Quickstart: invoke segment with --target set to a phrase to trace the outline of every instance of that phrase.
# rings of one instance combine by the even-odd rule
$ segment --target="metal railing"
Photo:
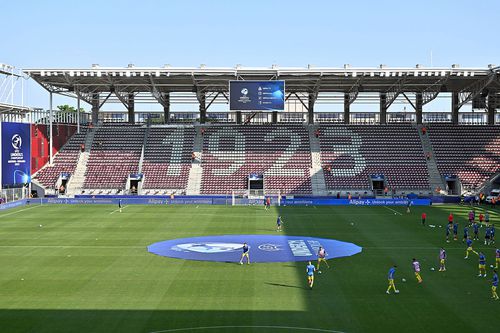
[[[0,193],[0,203],[3,204],[23,199],[27,197],[28,197],[28,188],[24,187],[20,188],[14,188],[2,189]]]

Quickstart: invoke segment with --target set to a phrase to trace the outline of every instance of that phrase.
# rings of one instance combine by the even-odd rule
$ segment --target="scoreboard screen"
[[[230,105],[230,111],[243,111],[247,110],[256,111],[284,111],[285,97],[285,81],[243,81],[229,81]]]

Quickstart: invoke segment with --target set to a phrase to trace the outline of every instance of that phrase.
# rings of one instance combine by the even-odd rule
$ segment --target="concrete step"
[[[418,131],[422,146],[424,154],[426,155],[430,153],[432,158],[426,160],[427,168],[429,176],[429,184],[432,190],[434,190],[439,187],[443,189],[447,186],[442,178],[437,166],[434,156],[434,151],[428,135],[423,135],[421,130],[421,126],[416,126],[417,131]]]
[[[81,192],[85,179],[85,175],[93,141],[94,140],[95,130],[87,132],[85,143],[85,151],[80,153],[78,161],[77,166],[74,173],[70,179],[67,186],[67,195],[72,196]]]

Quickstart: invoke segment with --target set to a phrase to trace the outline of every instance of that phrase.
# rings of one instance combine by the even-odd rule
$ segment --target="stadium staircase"
[[[196,134],[193,147],[193,151],[196,157],[193,161],[189,172],[188,185],[187,183],[186,194],[189,195],[199,195],[201,191],[202,171],[202,161],[203,141],[203,137],[201,134],[201,127],[196,127]]]
[[[433,192],[438,188],[445,189],[446,185],[438,169],[435,157],[435,153],[429,138],[428,134],[424,135],[422,132],[422,125],[416,127],[419,134],[420,139],[422,143],[422,147],[425,155],[430,155],[432,158],[426,158],[427,167],[429,176],[429,184]]]
[[[323,169],[321,165],[321,151],[319,139],[316,137],[315,132],[319,127],[315,125],[309,125],[308,128],[309,134],[309,138],[311,153],[312,166],[310,170],[312,190],[313,195],[320,196],[327,195],[326,184]]]
[[[74,173],[71,177],[67,187],[67,195],[71,197],[82,192],[85,179],[85,173],[87,169],[87,164],[94,138],[95,133],[95,129],[90,129],[87,133],[85,140],[85,151],[80,154],[78,161],[77,166]]]
[[[486,181],[477,188],[476,192],[479,193],[489,193],[492,189],[496,188],[494,182],[498,182],[498,181],[500,178],[500,172],[497,172]]]
[[[147,145],[149,135],[150,131],[150,128],[149,123],[148,126],[146,128],[144,136],[143,144],[141,152],[141,156],[139,162],[139,173],[142,173],[143,162],[144,162],[145,149]]]

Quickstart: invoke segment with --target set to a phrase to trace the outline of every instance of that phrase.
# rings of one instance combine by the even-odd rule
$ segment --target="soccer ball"
[[[490,268],[494,268],[494,266],[492,265],[490,265]]]
[[[402,278],[402,282],[406,282],[406,279],[404,278]]]
[[[394,215],[397,215],[397,213],[394,213]]]
[[[430,270],[433,271],[436,269],[433,267],[431,267]]]
[[[318,274],[321,274],[323,272],[319,271],[318,270]]]
[[[39,227],[41,228],[42,226],[40,223]]]
[[[399,290],[395,290],[395,293],[398,294],[399,294]]]

